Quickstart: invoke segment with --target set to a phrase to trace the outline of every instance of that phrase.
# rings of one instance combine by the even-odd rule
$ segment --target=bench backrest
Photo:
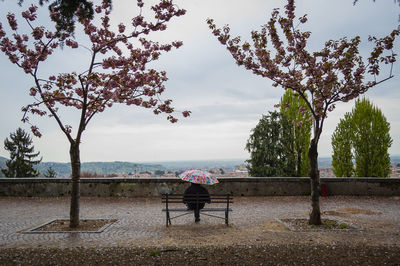
[[[210,199],[210,203],[221,203],[226,204],[233,203],[233,198],[231,195],[227,194],[209,194],[211,195],[203,194],[186,194],[184,197],[184,194],[163,194],[162,197],[162,203],[183,203],[184,198],[185,198],[185,202],[190,203],[204,202],[204,198]]]

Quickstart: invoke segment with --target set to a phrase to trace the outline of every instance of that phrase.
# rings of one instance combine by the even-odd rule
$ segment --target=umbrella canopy
[[[182,180],[187,181],[192,183],[201,184],[211,185],[219,182],[216,177],[212,176],[210,173],[199,170],[188,170],[179,175],[179,176]]]

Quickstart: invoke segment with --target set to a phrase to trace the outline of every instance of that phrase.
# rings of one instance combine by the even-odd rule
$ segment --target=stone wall
[[[83,178],[81,181],[81,196],[86,197],[158,197],[164,193],[183,193],[184,189],[188,186],[188,183],[175,178],[148,178],[144,179],[118,178]],[[212,186],[206,186],[210,193],[219,194],[224,194],[228,193],[235,196],[283,196],[310,195],[310,183],[309,178],[254,178],[219,178],[220,183]],[[329,195],[349,195],[372,196],[400,196],[400,178],[321,178],[321,184],[327,185]],[[0,196],[35,197],[61,197],[70,195],[70,179],[32,178],[0,178]]]

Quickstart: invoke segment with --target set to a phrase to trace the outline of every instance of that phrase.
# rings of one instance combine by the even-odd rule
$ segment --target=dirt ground
[[[81,248],[61,249],[57,248],[43,249],[4,249],[0,255],[0,265],[7,265],[396,265],[400,264],[399,248],[390,246],[365,246],[361,245],[349,246],[340,244],[336,245],[300,245],[288,244],[286,245],[263,245],[251,246],[241,245],[218,247],[214,246],[167,248],[162,249],[154,248]]]

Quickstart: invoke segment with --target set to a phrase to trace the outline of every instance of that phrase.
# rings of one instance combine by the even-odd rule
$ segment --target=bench
[[[224,219],[226,225],[229,225],[229,212],[231,212],[230,204],[233,203],[233,197],[228,194],[210,194],[210,203],[206,203],[206,205],[215,205],[212,208],[206,207],[200,210],[200,213],[204,215],[216,218]],[[161,210],[166,213],[166,226],[171,225],[171,220],[186,215],[190,214],[194,212],[194,210],[189,210],[183,202],[184,194],[162,194],[162,203],[165,203],[165,208]],[[185,198],[188,203],[200,204],[204,202],[204,197],[207,197],[209,195],[196,194],[191,195],[186,195]],[[224,218],[220,216],[209,214],[211,212],[225,212]],[[183,214],[171,217],[171,212],[183,212]],[[183,205],[185,207],[180,207]]]

